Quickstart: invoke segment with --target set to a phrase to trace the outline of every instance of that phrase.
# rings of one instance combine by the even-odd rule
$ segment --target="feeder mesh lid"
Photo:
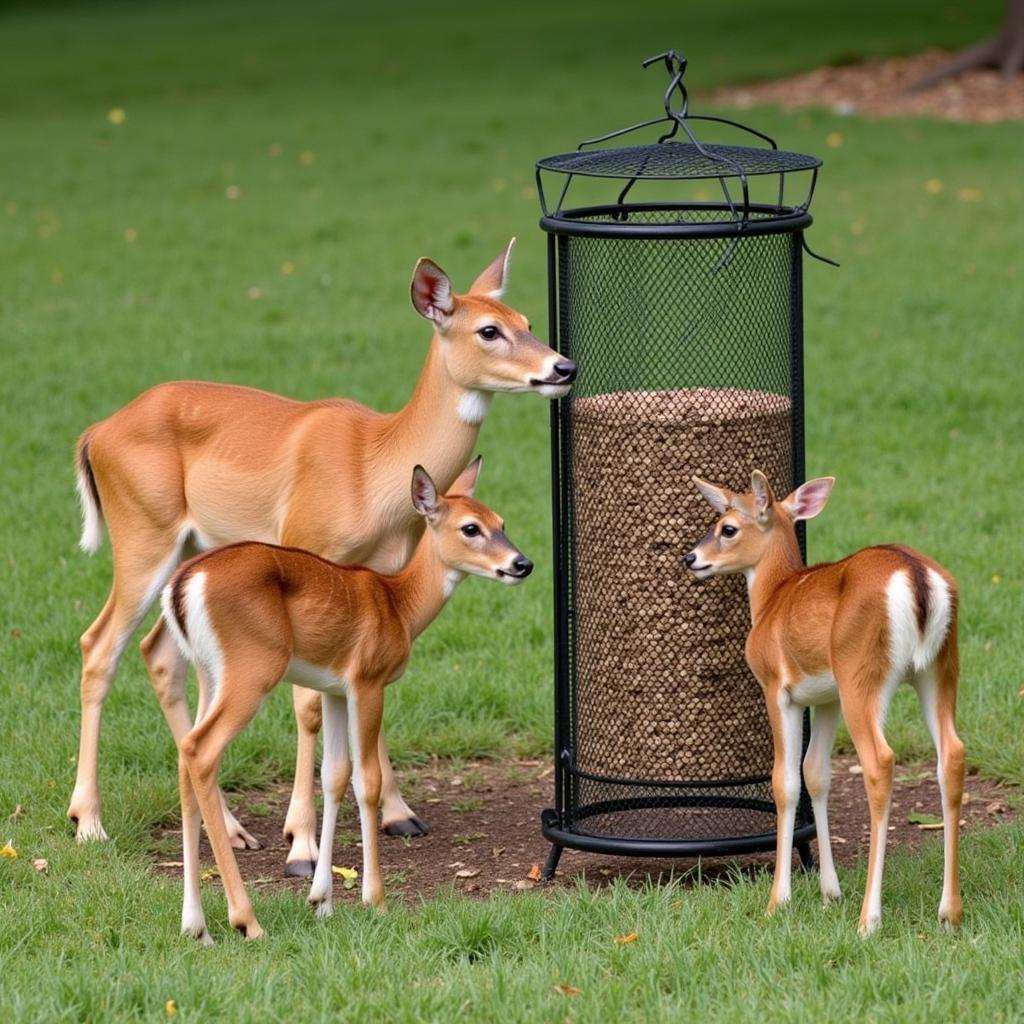
[[[631,179],[696,179],[774,174],[815,169],[822,164],[817,157],[775,149],[719,144],[704,144],[701,148],[689,142],[667,141],[659,144],[571,152],[544,158],[537,162],[540,169],[574,175]]]

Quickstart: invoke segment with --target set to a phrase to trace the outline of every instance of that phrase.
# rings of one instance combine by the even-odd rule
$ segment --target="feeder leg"
[[[562,846],[553,843],[542,871],[542,878],[545,882],[553,879],[563,850]]]
[[[815,865],[810,843],[809,841],[805,841],[796,844],[801,866],[806,873],[814,870]]]

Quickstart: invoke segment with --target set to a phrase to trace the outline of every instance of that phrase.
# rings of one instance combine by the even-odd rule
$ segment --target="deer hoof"
[[[430,830],[428,825],[414,814],[408,818],[386,824],[383,831],[389,836],[414,838],[427,835]]]
[[[262,938],[265,934],[262,928],[254,918],[252,921],[247,923],[236,925],[236,929],[248,942]]]
[[[286,862],[284,869],[284,876],[308,879],[313,878],[315,866],[314,862],[310,860],[298,860]]]

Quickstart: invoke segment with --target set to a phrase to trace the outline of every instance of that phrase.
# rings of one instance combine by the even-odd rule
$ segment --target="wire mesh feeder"
[[[552,409],[553,503],[556,564],[556,805],[544,811],[541,826],[553,845],[544,873],[550,878],[564,846],[617,854],[686,856],[750,852],[774,848],[775,808],[771,790],[772,742],[763,697],[743,658],[749,615],[743,577],[720,578],[702,586],[685,569],[681,557],[706,530],[714,515],[689,481],[693,473],[744,491],[754,467],[763,469],[781,494],[803,481],[802,252],[819,160],[778,150],[771,139],[731,121],[690,116],[682,79],[686,62],[672,51],[660,56],[671,75],[662,117],[581,144],[577,151],[538,161],[537,181],[548,240],[551,334],[561,352],[577,361],[579,374],[572,393]],[[694,119],[748,131],[765,144],[757,147],[700,143],[692,132]],[[795,839],[804,863],[809,865],[813,820],[806,790],[798,808]],[[653,144],[592,150],[587,148],[656,124],[667,128]],[[566,207],[583,182],[599,201]],[[544,187],[553,176],[561,182],[557,203],[549,210]],[[786,204],[794,179],[800,179],[800,201]],[[617,178],[614,200],[599,195]]]

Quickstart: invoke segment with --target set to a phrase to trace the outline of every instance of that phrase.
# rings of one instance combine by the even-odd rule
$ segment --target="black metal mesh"
[[[540,169],[587,176],[654,179],[697,179],[735,176],[741,171],[748,175],[774,174],[813,169],[820,166],[820,160],[812,156],[775,149],[719,144],[703,144],[704,154],[692,143],[667,141],[661,144],[578,151],[551,156],[537,162]]]
[[[762,468],[779,493],[787,493],[802,470],[800,334],[800,234],[791,232],[749,237],[693,238],[557,237],[558,348],[579,363],[579,378],[558,411],[557,453],[562,673],[559,713],[562,827],[571,832],[615,839],[712,841],[772,833],[775,813],[771,790],[772,742],[761,690],[745,665],[744,646],[750,618],[743,577],[725,577],[697,584],[681,559],[714,521],[714,513],[690,482],[694,473],[737,490],[748,490],[751,469]],[[797,826],[811,822],[806,797],[799,811]],[[665,218],[670,211],[649,210],[629,217]]]

